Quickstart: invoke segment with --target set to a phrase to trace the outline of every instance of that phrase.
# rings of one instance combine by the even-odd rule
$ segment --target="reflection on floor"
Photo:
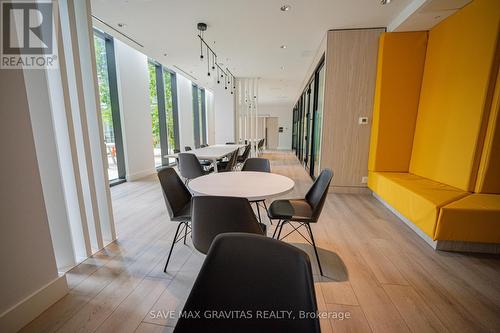
[[[309,252],[315,275],[318,306],[328,318],[321,320],[322,331],[384,332],[471,331],[500,331],[500,257],[435,252],[408,228],[369,195],[329,194],[320,223],[312,225],[326,277],[319,276],[311,248],[296,233],[285,239]],[[67,275],[71,292],[25,328],[22,332],[171,332],[176,321],[176,312],[181,309],[204,258],[190,246],[176,246],[167,275],[162,270],[176,225],[169,221],[159,185],[155,176],[139,181],[126,183],[112,188],[113,206],[118,236],[118,241],[72,270]],[[285,197],[302,197],[312,182],[291,152],[266,153],[272,161],[272,171],[294,178],[297,187]],[[274,232],[274,226],[267,233]]]

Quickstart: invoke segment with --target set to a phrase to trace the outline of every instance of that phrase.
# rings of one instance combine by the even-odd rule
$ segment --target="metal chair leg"
[[[309,224],[310,223],[306,223],[306,224],[308,231],[309,231],[313,246],[317,261],[321,276],[323,276],[323,273],[322,268],[320,262],[319,256],[317,250],[313,235],[312,230]]]
[[[268,208],[266,203],[264,199],[263,202],[266,212],[268,212]],[[273,220],[269,219],[271,225],[273,225],[272,222],[272,221]]]
[[[184,245],[186,245],[186,241],[188,228],[187,222],[184,229],[184,235],[183,239],[184,237],[183,241]]]
[[[256,201],[255,203],[257,208],[259,222],[262,223],[261,217],[260,213],[259,202]]]
[[[285,220],[283,220],[280,227],[278,232],[276,240],[277,238],[278,240],[280,239],[280,235],[283,227],[286,222],[287,224],[287,221]]]
[[[177,227],[176,232],[172,241],[172,243],[167,260],[164,268],[164,272],[166,273],[167,267],[176,241],[181,225],[185,224],[183,223],[185,222],[180,222]]]
[[[282,220],[279,220],[277,225],[273,233],[272,239],[273,238],[275,238],[275,236],[279,227],[280,227],[281,221]]]

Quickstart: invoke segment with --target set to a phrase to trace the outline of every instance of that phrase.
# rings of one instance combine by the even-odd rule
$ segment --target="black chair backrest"
[[[268,159],[262,158],[248,158],[245,162],[243,166],[242,171],[248,171],[267,172],[271,172],[270,163]]]
[[[233,170],[237,163],[238,151],[239,150],[234,150],[236,151],[232,152],[227,164],[223,171],[224,171],[228,172]]]
[[[251,148],[251,144],[247,144],[244,150],[244,151],[240,157],[241,159],[246,160],[248,157],[250,153]]]
[[[316,179],[312,186],[308,191],[305,197],[306,201],[311,205],[313,211],[312,218],[313,221],[317,221],[321,213],[326,197],[328,193],[328,189],[333,176],[333,172],[329,169],[324,169]]]
[[[202,253],[207,253],[214,238],[221,233],[234,232],[254,233],[262,235],[263,233],[249,202],[246,198],[230,197],[204,196],[194,196],[192,200],[192,239],[194,247]]]
[[[189,146],[185,146],[185,151],[190,151],[193,149]]]
[[[178,216],[180,211],[191,201],[192,195],[186,187],[174,169],[170,167],[159,169],[158,173],[158,177],[162,188],[163,195],[166,203],[167,208],[170,218],[174,218]]]
[[[204,175],[203,167],[201,165],[196,155],[189,153],[178,153],[179,168],[180,172],[183,177],[189,179],[193,179]]]
[[[228,145],[232,145],[236,143],[234,142],[227,142],[224,144]]]
[[[203,148],[208,147],[208,145],[206,144],[201,144],[200,147]]]
[[[178,149],[173,149],[173,153],[176,154],[180,153],[180,150]]]
[[[179,318],[174,333],[191,332],[279,332],[296,333],[320,332],[319,318],[315,315],[317,308],[312,271],[308,255],[303,251],[284,242],[258,235],[235,233],[226,233],[215,238],[199,273],[184,307],[182,313],[201,313],[200,318],[184,316]],[[214,319],[202,314],[211,313],[224,311],[242,313],[250,316],[246,318],[234,316],[228,319]],[[275,315],[281,311],[289,311],[284,318],[266,318],[257,315],[263,310],[272,310]],[[309,318],[304,318],[301,314],[309,314]]]
[[[266,139],[261,139],[260,141],[259,139],[258,146],[259,149],[263,147],[264,143],[264,140]]]

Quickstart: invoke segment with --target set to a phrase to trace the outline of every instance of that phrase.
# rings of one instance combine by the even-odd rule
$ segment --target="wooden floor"
[[[320,310],[334,318],[321,320],[322,332],[432,332],[488,332],[500,332],[500,256],[468,255],[433,251],[429,246],[371,196],[350,194],[329,194],[321,219],[318,224],[312,226],[326,277],[319,276],[313,255],[311,260],[315,274],[317,299]],[[112,187],[113,206],[118,240],[67,273],[71,292],[26,327],[21,332],[171,332],[176,322],[168,311],[181,310],[204,258],[189,245],[177,244],[167,274],[162,272],[176,224],[169,221],[159,184],[154,176],[143,180]],[[296,188],[285,197],[301,197],[312,182],[291,153],[267,153],[266,157],[271,159],[273,172],[289,176],[295,180]],[[312,249],[296,236],[285,239],[312,254]],[[342,315],[350,319],[337,319]]]

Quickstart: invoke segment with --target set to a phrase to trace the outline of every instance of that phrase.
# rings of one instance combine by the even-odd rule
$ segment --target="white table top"
[[[216,160],[224,157],[236,150],[241,148],[246,145],[234,144],[229,145],[212,145],[207,147],[194,149],[185,153],[191,153],[196,155],[198,159],[205,160]],[[177,158],[177,154],[172,154],[164,156],[167,158]]]
[[[189,183],[189,187],[198,195],[224,196],[239,197],[244,197],[251,201],[257,201],[284,194],[292,190],[294,186],[294,181],[287,177],[273,173],[257,172],[250,172],[238,171],[234,172],[215,173],[193,179]]]

